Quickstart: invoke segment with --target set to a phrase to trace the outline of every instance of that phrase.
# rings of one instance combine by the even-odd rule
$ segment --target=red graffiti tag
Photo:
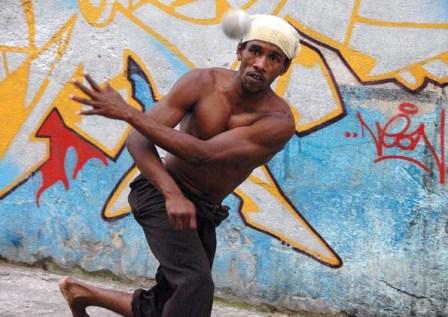
[[[406,155],[388,155],[384,153],[386,149],[396,148],[402,151],[406,151],[410,152],[414,151],[419,144],[423,144],[429,152],[433,158],[438,170],[440,183],[444,184],[446,180],[445,143],[444,139],[445,133],[445,110],[442,110],[440,116],[439,139],[439,146],[440,154],[437,153],[436,148],[429,139],[425,129],[425,124],[421,123],[411,132],[411,117],[419,112],[419,108],[415,105],[410,103],[402,103],[399,107],[399,113],[394,116],[382,127],[380,123],[376,122],[376,132],[367,124],[360,113],[356,113],[361,126],[362,135],[364,138],[366,129],[376,146],[377,156],[375,163],[386,160],[395,159],[404,160],[414,164],[426,172],[430,173],[432,169],[421,161]]]
[[[57,182],[62,181],[66,190],[70,189],[65,169],[65,159],[69,148],[73,147],[77,153],[78,159],[72,176],[73,180],[89,159],[95,158],[100,159],[107,167],[108,163],[106,155],[97,148],[66,126],[59,112],[54,108],[37,132],[35,136],[49,139],[49,158],[40,168],[43,180],[41,185],[36,194],[36,203],[39,207],[39,198],[42,193]]]

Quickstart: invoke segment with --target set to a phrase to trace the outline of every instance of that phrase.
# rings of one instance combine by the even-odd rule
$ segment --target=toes
[[[63,278],[59,281],[59,288],[64,297],[68,298],[67,297],[69,294],[69,286],[71,283],[71,278],[67,276]]]

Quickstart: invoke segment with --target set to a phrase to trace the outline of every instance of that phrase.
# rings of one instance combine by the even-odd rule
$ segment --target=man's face
[[[285,73],[289,66],[290,62],[285,55],[276,45],[264,41],[254,40],[239,45],[237,49],[237,54],[238,58],[241,62],[239,72],[243,89],[251,93],[256,93],[265,89],[279,76]]]

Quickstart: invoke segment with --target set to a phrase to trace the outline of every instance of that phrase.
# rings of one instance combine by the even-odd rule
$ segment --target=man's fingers
[[[105,87],[106,89],[110,91],[113,90],[113,89],[109,82],[106,82]]]
[[[84,76],[92,88],[93,90],[98,92],[101,91],[101,90],[98,84],[93,80],[89,74],[85,74]]]
[[[183,217],[183,228],[187,230],[192,228],[190,226],[191,219],[191,215],[189,214],[185,214]]]
[[[174,216],[168,213],[168,220],[170,225],[175,226],[175,219],[174,221],[175,217]]]
[[[70,96],[71,99],[79,103],[85,104],[87,105],[94,106],[96,105],[96,101],[89,99],[76,96]]]
[[[190,216],[189,223],[189,228],[191,229],[195,229],[197,228],[197,224],[196,215],[194,214]]]
[[[99,115],[99,111],[94,109],[93,110],[89,110],[81,111],[78,113],[81,115]]]
[[[175,228],[179,230],[182,230],[183,228],[183,220],[181,215],[177,215],[175,218]]]
[[[185,214],[181,214],[179,215],[173,216],[173,221],[169,223],[171,224],[172,226],[173,224],[176,229],[181,230],[196,229],[197,228],[196,219],[195,215]]]
[[[95,97],[95,92],[85,86],[80,82],[76,80],[72,82],[74,83],[73,84],[80,90],[85,94],[91,98],[94,99]]]

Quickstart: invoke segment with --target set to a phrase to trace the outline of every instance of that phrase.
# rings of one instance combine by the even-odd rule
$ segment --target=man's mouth
[[[256,72],[249,72],[248,75],[250,77],[257,81],[264,82],[265,80],[264,76],[260,73]]]

